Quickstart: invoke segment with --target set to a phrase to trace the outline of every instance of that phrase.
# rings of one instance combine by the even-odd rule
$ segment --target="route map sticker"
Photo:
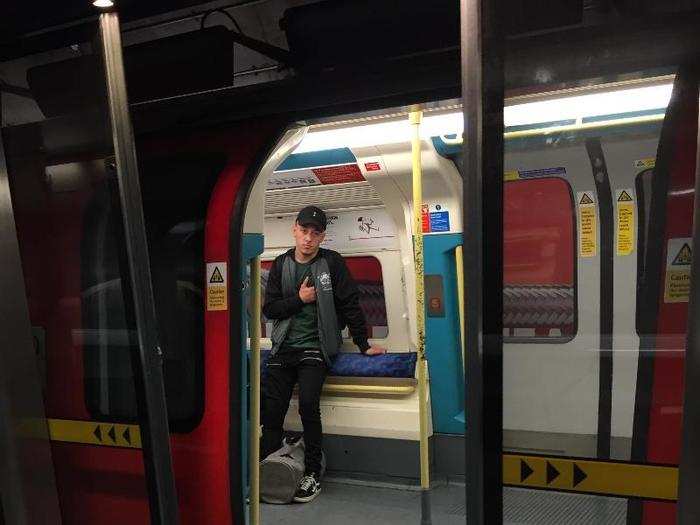
[[[615,191],[617,210],[616,252],[618,256],[626,256],[631,254],[634,249],[634,210],[633,189],[619,189]]]
[[[577,192],[577,200],[579,212],[579,252],[581,257],[595,257],[597,253],[597,215],[594,192],[589,191]]]
[[[690,284],[690,276],[692,257],[692,238],[673,238],[668,240],[667,252],[664,303],[687,303],[689,300]]]
[[[227,262],[215,262],[213,263],[207,263],[206,268],[207,311],[222,311],[227,309]]]
[[[566,169],[563,167],[550,167],[552,168],[547,168],[528,170],[506,170],[504,173],[504,181],[510,181],[522,179],[540,178],[549,177],[566,177]]]

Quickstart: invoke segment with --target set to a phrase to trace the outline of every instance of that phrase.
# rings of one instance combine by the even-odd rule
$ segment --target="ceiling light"
[[[613,118],[619,118],[623,115],[654,110],[664,111],[670,100],[673,85],[669,83],[649,86],[638,87],[555,98],[533,102],[518,103],[504,107],[504,123],[505,127],[543,124],[545,123],[610,115]],[[293,153],[300,153],[347,147],[356,148],[384,144],[411,142],[411,128],[407,121],[403,119],[355,125],[343,128],[310,130]],[[464,123],[462,112],[435,114],[425,113],[420,128],[420,134],[423,139],[439,136],[453,135],[462,136]]]
[[[110,8],[114,6],[114,2],[111,0],[93,0],[92,4],[96,7],[104,9],[106,8]]]

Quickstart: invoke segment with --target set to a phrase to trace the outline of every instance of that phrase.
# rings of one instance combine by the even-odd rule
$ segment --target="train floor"
[[[375,525],[420,524],[421,497],[415,487],[391,487],[386,484],[363,484],[355,480],[327,479],[323,482],[322,492],[313,502],[306,504],[276,505],[262,504],[262,523],[290,525],[312,524],[357,525],[368,523]],[[537,525],[588,525],[592,524],[621,525],[626,524],[626,503],[624,499],[561,493],[546,492],[512,488],[504,488],[504,525]],[[431,495],[432,523],[442,525],[464,524],[466,511],[464,483],[445,483],[432,488]]]

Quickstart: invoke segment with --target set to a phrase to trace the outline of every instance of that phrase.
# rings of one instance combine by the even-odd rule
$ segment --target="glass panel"
[[[64,522],[120,524],[126,522],[145,523],[150,519],[139,428],[135,418],[136,397],[132,379],[132,359],[137,351],[132,299],[128,288],[129,276],[109,119],[106,109],[106,92],[101,59],[88,43],[72,47],[26,58],[4,65],[18,77],[26,76],[32,98],[3,97],[3,108],[8,119],[2,133],[7,155],[12,197],[33,333],[43,384],[59,498]]]
[[[646,79],[630,85],[591,86],[589,93],[543,95],[539,105],[562,112],[553,122],[573,118],[575,123],[560,123],[568,129],[540,134],[531,130],[506,133],[505,152],[506,181],[504,195],[504,416],[504,496],[505,523],[520,523],[525,513],[529,523],[671,524],[676,522],[676,494],[683,408],[683,374],[689,285],[697,128],[697,87],[680,72],[675,78],[673,103],[668,103],[673,78]],[[544,339],[562,314],[572,315],[555,340]],[[542,333],[534,326],[526,338],[517,338],[516,325],[541,320]],[[621,114],[602,103],[608,98],[625,101],[631,110]],[[511,292],[517,286],[542,286],[530,296]],[[548,295],[554,285],[571,291],[553,302]],[[637,115],[634,111],[635,100],[646,105]]]
[[[164,379],[171,432],[185,432],[195,427],[203,413],[204,397],[203,349],[204,341],[204,296],[202,285],[204,278],[203,254],[204,240],[204,221],[209,195],[225,159],[219,154],[186,154],[165,155],[141,150],[139,169],[157,316],[160,327],[160,340],[164,355]],[[91,412],[95,415],[126,423],[136,419],[136,404],[128,353],[110,351],[110,346],[120,344],[114,341],[97,341],[107,347],[103,352],[95,352],[85,364],[87,372],[85,390]],[[115,229],[121,227],[100,207],[88,210],[85,220],[83,263],[94,253],[108,253],[114,250]],[[95,300],[89,304],[87,315],[99,317],[103,302],[111,304],[107,296],[103,301]],[[116,310],[113,325],[122,326],[125,322],[122,311]],[[167,180],[174,188],[167,192],[161,191]],[[119,382],[113,379],[116,374],[120,377]],[[114,312],[109,306],[103,311]],[[111,357],[103,361],[102,355]]]

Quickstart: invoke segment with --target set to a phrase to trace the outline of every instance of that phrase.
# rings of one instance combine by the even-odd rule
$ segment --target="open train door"
[[[286,125],[278,121],[242,123],[228,133],[226,139],[232,153],[225,168],[218,177],[210,199],[206,218],[204,247],[205,279],[205,376],[207,380],[205,388],[206,412],[200,424],[203,450],[208,465],[199,472],[204,476],[213,475],[219,482],[215,484],[192,480],[197,488],[195,502],[211,501],[219,508],[207,510],[208,518],[200,522],[246,523],[248,483],[248,400],[249,376],[247,342],[247,292],[250,281],[247,275],[250,262],[264,251],[261,207],[258,227],[246,225],[252,232],[244,233],[247,206],[251,193],[265,187],[255,184],[267,167],[271,172],[282,159],[271,155],[278,147]],[[218,488],[218,494],[212,498],[211,489]]]
[[[287,123],[269,119],[204,126],[147,127],[134,119],[134,143],[115,144],[102,90],[94,90],[94,108],[88,99],[78,106],[46,105],[46,119],[2,129],[1,172],[7,158],[7,176],[0,172],[0,206],[15,222],[3,221],[0,233],[17,244],[18,256],[2,275],[19,299],[6,303],[27,311],[26,320],[8,316],[4,319],[23,331],[8,347],[0,375],[14,374],[12,400],[25,408],[10,412],[45,425],[42,440],[16,438],[24,462],[12,474],[14,491],[1,490],[6,523],[30,522],[18,513],[34,517],[32,523],[100,523],[108,525],[158,523],[245,523],[247,487],[247,379],[242,284],[245,280],[242,233],[245,206],[252,184]],[[139,192],[120,199],[120,151],[131,153],[127,174]],[[149,292],[146,325],[136,325],[133,296]],[[91,54],[83,56],[99,87],[105,82],[102,63]],[[159,410],[148,408],[135,384],[155,392]],[[115,11],[106,14],[111,45],[119,34]],[[146,337],[150,368],[141,365],[139,339]],[[159,417],[158,436],[144,424],[144,414]],[[0,443],[9,428],[21,428],[19,422],[1,420]],[[166,473],[167,484],[156,484],[148,469]],[[135,240],[141,240],[139,259],[131,265]],[[66,63],[47,64],[61,77]],[[15,450],[0,446],[0,457]],[[141,279],[132,278],[132,268],[138,268]],[[41,478],[29,492],[24,485]]]
[[[638,176],[636,189],[639,201],[644,203],[640,212],[637,288],[637,327],[640,337],[640,343],[631,456],[632,462],[678,466],[680,462],[683,427],[684,391],[684,371],[692,254],[693,214],[695,188],[698,117],[698,77],[694,71],[681,70],[676,77],[672,96],[664,121],[655,166],[649,164]],[[628,504],[628,525],[676,524],[677,505],[675,501],[658,501],[631,499]]]

